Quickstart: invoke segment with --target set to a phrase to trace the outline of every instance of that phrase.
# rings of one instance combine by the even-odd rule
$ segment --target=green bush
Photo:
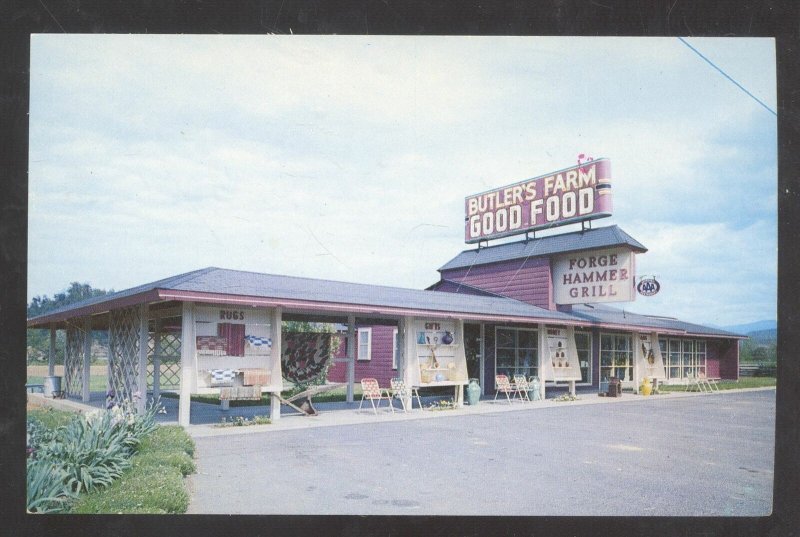
[[[57,462],[71,479],[76,492],[89,491],[95,488],[108,486],[130,466],[130,456],[135,448],[124,426],[113,422],[114,417],[110,411],[101,414],[78,417],[57,431],[57,438],[41,446],[36,452],[37,457]]]
[[[69,503],[75,496],[71,479],[60,465],[49,460],[29,457],[27,461],[27,511],[33,513],[56,513],[66,511],[69,507]]]

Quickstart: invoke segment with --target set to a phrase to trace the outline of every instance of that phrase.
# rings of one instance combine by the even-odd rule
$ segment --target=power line
[[[740,84],[721,69],[681,37],[677,36],[678,39],[694,52],[718,71],[729,80],[762,106],[771,113],[777,117],[777,113],[770,108],[763,102],[756,97]]]

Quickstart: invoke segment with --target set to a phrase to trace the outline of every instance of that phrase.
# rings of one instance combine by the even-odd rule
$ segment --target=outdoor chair
[[[395,398],[400,399],[402,407],[404,412],[408,412],[406,400],[410,400],[413,409],[413,397],[416,397],[418,404],[421,409],[423,408],[417,388],[407,386],[402,378],[393,378],[389,381],[391,386],[390,391],[392,398],[392,405]]]
[[[516,395],[518,395],[521,401],[531,401],[529,394],[530,386],[528,381],[524,375],[514,375],[514,381],[512,385]]]
[[[377,415],[377,409],[380,405],[380,400],[386,400],[392,413],[394,413],[394,408],[392,404],[392,397],[388,390],[380,388],[377,379],[373,378],[364,378],[361,380],[362,394],[362,398],[359,407],[359,411],[361,410],[364,400],[369,400],[376,415]]]
[[[509,403],[511,403],[511,396],[515,394],[515,388],[512,387],[510,381],[506,375],[495,375],[495,382],[496,394],[494,400],[496,401],[498,395],[501,393],[505,394]]]
[[[694,391],[695,387],[699,392],[704,393],[708,390],[711,390],[711,387],[705,385],[705,379],[700,376],[700,374],[689,373],[687,376],[688,381],[686,386],[685,391]]]
[[[710,392],[720,391],[719,387],[717,383],[717,379],[708,378],[705,373],[697,373],[698,382],[705,386],[706,389]]]

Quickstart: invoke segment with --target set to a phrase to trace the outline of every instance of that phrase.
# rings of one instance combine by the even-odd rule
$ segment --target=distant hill
[[[751,340],[757,345],[769,345],[777,342],[777,328],[773,329],[752,331],[747,333]]]
[[[724,330],[740,334],[744,334],[748,335],[752,332],[773,330],[777,330],[777,320],[763,320],[745,324],[724,326],[720,328]]]

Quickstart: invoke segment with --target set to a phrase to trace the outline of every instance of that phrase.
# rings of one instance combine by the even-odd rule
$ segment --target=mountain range
[[[777,320],[762,320],[745,324],[723,326],[718,328],[728,331],[740,334],[749,335],[753,332],[772,331],[777,331]]]

